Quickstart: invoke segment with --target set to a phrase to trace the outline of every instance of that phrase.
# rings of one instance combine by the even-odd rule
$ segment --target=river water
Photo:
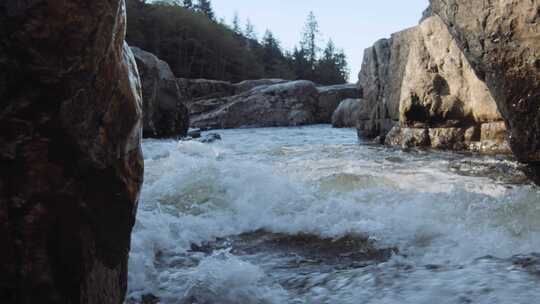
[[[136,302],[142,295],[153,295],[164,303],[199,304],[304,303],[459,304],[463,303],[508,304],[540,303],[540,209],[540,190],[525,181],[516,162],[508,159],[441,152],[405,151],[372,145],[358,140],[353,129],[335,129],[322,125],[296,128],[244,129],[218,131],[224,140],[209,144],[194,141],[146,140],[143,144],[146,172],[130,253],[128,298]]]

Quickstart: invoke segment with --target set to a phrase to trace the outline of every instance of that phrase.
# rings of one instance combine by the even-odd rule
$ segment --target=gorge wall
[[[0,303],[122,303],[125,295],[130,234],[134,221],[143,173],[143,162],[140,148],[142,105],[138,72],[131,52],[124,42],[125,28],[125,5],[123,0],[62,1],[42,0],[25,1],[7,0],[0,2],[0,242]]]
[[[519,160],[529,164],[531,168],[531,176],[540,183],[540,0],[492,0],[488,1],[454,0],[431,0],[430,12],[440,17],[467,58],[476,73],[486,84],[508,126],[509,132],[509,142],[512,150]]]
[[[478,78],[442,20],[437,16],[428,16],[417,26],[395,34],[389,39],[380,40],[371,48],[367,49],[359,79],[359,85],[363,88],[365,101],[372,110],[371,115],[359,122],[359,129],[370,137],[382,136],[387,144],[401,146],[427,146],[444,149],[467,149],[485,152],[507,152],[504,123],[496,104],[484,82]]]

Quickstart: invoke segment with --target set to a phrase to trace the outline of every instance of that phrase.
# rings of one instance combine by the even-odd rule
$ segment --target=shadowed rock
[[[184,99],[179,87],[177,81],[168,64],[150,53],[135,47],[132,48],[141,77],[144,109],[144,118],[143,131],[144,137],[152,137],[159,138],[179,136],[185,136],[189,127],[189,115],[187,107],[183,103]]]
[[[123,0],[64,1],[40,0],[27,1],[5,0],[0,3],[0,241],[0,303],[122,303],[127,285],[127,265],[131,231],[134,221],[143,173],[143,161],[140,147],[142,116],[139,76],[131,51],[124,43],[125,23],[125,6]]]

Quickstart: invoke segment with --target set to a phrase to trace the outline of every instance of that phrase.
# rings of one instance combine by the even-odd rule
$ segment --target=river
[[[443,152],[392,149],[359,141],[354,130],[319,125],[310,127],[218,130],[224,140],[209,144],[194,141],[146,140],[143,145],[146,172],[130,253],[128,298],[134,299],[151,294],[161,299],[161,303],[202,304],[302,303],[453,304],[479,303],[492,304],[530,304],[540,300],[540,218],[540,190],[526,182],[515,161],[507,158]]]

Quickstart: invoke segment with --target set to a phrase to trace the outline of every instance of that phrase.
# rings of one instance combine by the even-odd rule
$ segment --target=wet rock
[[[332,123],[333,127],[339,128],[352,127],[356,127],[358,123],[362,123],[369,119],[370,112],[365,101],[361,99],[346,99],[340,103],[338,107],[334,112],[332,116]]]
[[[496,0],[485,3],[480,1],[458,0],[431,0],[432,13],[441,18],[465,55],[479,78],[485,81],[502,115],[508,123],[511,149],[520,161],[531,164],[531,173],[537,172],[536,179],[540,174],[535,168],[540,167],[540,104],[540,65],[538,59],[540,55],[540,13],[538,1],[512,1]]]
[[[0,2],[0,171],[0,299],[0,303],[123,303],[127,283],[127,264],[131,232],[134,221],[143,173],[143,162],[141,150],[142,102],[138,72],[131,50],[124,44],[125,22],[125,4],[122,0],[67,1],[9,1]]]
[[[423,147],[430,146],[429,129],[411,128],[403,128],[396,126],[385,136],[385,144],[391,146],[398,146],[404,148],[418,147]]]
[[[161,138],[177,136],[185,136],[189,125],[189,114],[176,79],[173,74],[168,64],[150,53],[135,47],[132,48],[140,72],[142,83],[144,119],[143,131],[144,137],[150,137]]]
[[[260,86],[246,92],[230,97],[224,99],[223,104],[213,111],[192,117],[192,126],[199,128],[226,129],[227,128],[250,127],[294,126],[315,123],[316,121],[317,102],[318,92],[315,84],[309,81],[295,81],[267,86]]]
[[[202,136],[201,132],[202,133],[200,129],[193,129],[195,130],[190,130],[187,134],[187,136],[193,139],[196,139],[201,137]]]
[[[318,98],[316,118],[317,123],[331,123],[333,114],[343,100],[348,99],[361,98],[362,96],[361,91],[356,84],[345,84],[341,85],[337,85],[318,87]]]
[[[216,141],[218,141],[222,139],[220,134],[214,133],[208,133],[198,139],[199,142],[206,143],[212,143]]]

